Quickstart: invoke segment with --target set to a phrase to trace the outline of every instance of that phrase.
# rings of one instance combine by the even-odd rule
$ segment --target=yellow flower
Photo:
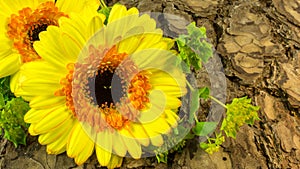
[[[88,7],[92,10],[96,11],[100,4],[98,0],[86,1],[88,0],[57,0],[56,4],[53,0],[5,0],[1,0],[0,3],[0,78],[11,75],[18,71],[21,65],[24,63],[40,59],[40,57],[33,48],[33,43],[39,40],[39,33],[46,30],[49,25],[58,25],[58,19],[61,17],[67,17],[72,12],[80,12],[84,8]]]
[[[47,147],[47,153],[56,154],[66,151],[68,156],[75,159],[75,162],[79,165],[83,164],[95,150],[99,163],[103,166],[118,167],[110,164],[121,161],[122,157],[129,155],[136,159],[141,158],[144,151],[152,151],[147,149],[150,145],[160,147],[164,141],[162,135],[170,133],[172,128],[176,127],[178,119],[177,111],[181,104],[180,98],[186,93],[185,82],[185,76],[176,66],[176,56],[170,51],[173,41],[162,36],[162,30],[156,28],[156,22],[147,15],[139,16],[138,10],[134,8],[127,10],[125,6],[116,5],[112,8],[106,27],[103,23],[105,18],[101,15],[89,13],[70,15],[70,18],[60,18],[58,27],[49,25],[46,32],[40,33],[40,41],[34,43],[34,48],[43,60],[24,64],[18,74],[17,88],[14,93],[20,96],[32,98],[30,102],[31,109],[25,116],[25,121],[30,124],[29,131],[31,135],[39,135],[39,142]]]

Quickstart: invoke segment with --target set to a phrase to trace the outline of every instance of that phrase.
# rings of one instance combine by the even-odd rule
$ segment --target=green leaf
[[[204,150],[208,148],[209,146],[207,143],[203,142],[200,143],[200,148],[204,149]]]
[[[202,62],[207,62],[209,58],[213,56],[213,53],[212,46],[208,41],[207,43],[206,31],[205,27],[198,28],[195,24],[195,21],[187,26],[188,35],[180,35],[176,40],[179,52],[180,52],[179,55],[182,61],[186,63],[188,67],[192,66],[197,70],[201,69],[202,67]]]
[[[216,134],[216,138],[208,138],[207,143],[204,142],[200,143],[200,148],[204,149],[207,153],[212,154],[215,152],[219,151],[221,145],[225,142],[225,137],[221,134],[223,133],[218,133],[220,134]]]
[[[0,93],[0,110],[4,108],[5,104],[4,98],[2,93]]]
[[[195,138],[195,134],[193,134],[189,132],[184,138],[186,140],[192,139]]]
[[[20,144],[26,145],[26,135],[27,135],[24,130],[24,129],[20,127],[22,126],[17,126],[17,127],[5,129],[4,132],[5,132],[4,137],[5,138],[12,142],[15,146],[16,147],[17,147],[19,143]]]
[[[105,7],[101,8],[99,11],[98,9],[98,13],[100,13],[106,16],[106,18],[104,22],[105,26],[107,24],[110,12],[111,12],[112,7]]]
[[[202,87],[204,88],[200,88],[198,91],[199,95],[199,98],[208,99],[210,96],[210,89],[207,87]]]
[[[10,77],[3,77],[5,78],[1,78],[0,81],[0,93],[3,95],[4,101],[8,101],[12,99],[13,97],[14,99],[14,95],[10,90]]]
[[[193,131],[195,135],[202,136],[206,136],[213,132],[216,128],[217,127],[217,123],[215,122],[197,122],[195,126],[192,130]]]

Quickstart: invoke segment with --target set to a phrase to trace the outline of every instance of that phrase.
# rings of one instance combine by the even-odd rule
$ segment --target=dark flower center
[[[28,32],[28,36],[30,41],[31,46],[33,45],[34,41],[36,41],[40,40],[39,37],[39,33],[43,31],[47,31],[46,30],[48,26],[48,24],[38,24],[33,26],[32,26]]]
[[[120,77],[109,70],[107,70],[101,73],[100,69],[98,72],[98,74],[95,78],[95,95],[97,103],[101,108],[102,105],[106,105],[108,106],[112,104],[110,103],[114,104],[120,102],[120,99],[125,95],[124,88],[123,90],[124,84],[123,85],[122,80]],[[112,82],[113,80],[113,84]]]

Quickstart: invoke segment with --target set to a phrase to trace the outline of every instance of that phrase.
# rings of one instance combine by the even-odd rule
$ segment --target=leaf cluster
[[[187,26],[188,35],[181,35],[176,39],[177,47],[178,45],[179,55],[180,59],[186,63],[187,67],[189,67],[193,66],[195,70],[198,70],[202,68],[202,62],[207,62],[209,58],[213,56],[212,44],[208,42],[207,43],[206,31],[205,27],[201,27],[199,28],[195,25],[195,21]]]
[[[223,133],[219,133],[218,135],[217,133],[215,138],[212,138],[208,137],[207,143],[203,142],[200,143],[200,147],[206,151],[207,153],[212,154],[219,151],[220,147],[223,143],[224,141],[225,143],[225,137],[221,134]]]
[[[259,120],[259,119],[257,111],[259,110],[259,106],[254,106],[251,104],[251,100],[246,97],[241,97],[243,98],[234,98],[231,104],[226,104],[227,111],[226,112],[226,118],[223,120],[221,128],[226,134],[227,138],[228,137],[236,138],[236,134],[239,129],[242,125],[247,124],[253,125],[255,120]]]
[[[184,138],[183,140],[179,137],[180,138],[176,137],[176,134],[180,134],[176,132],[180,132],[181,129],[179,125],[177,128],[173,129],[173,132],[175,135],[171,135],[165,136],[164,140],[165,140],[164,144],[156,150],[155,149],[156,156],[158,163],[162,162],[163,163],[167,163],[168,159],[169,152],[170,153],[177,152],[181,152],[185,146],[186,145],[186,141]],[[167,150],[171,147],[173,147],[169,150]],[[183,128],[182,130],[184,130]]]
[[[4,78],[0,79],[0,129],[1,127],[0,133],[4,132],[4,138],[5,138],[12,142],[17,147],[18,144],[22,144],[25,145],[26,143],[26,135],[27,137],[26,129],[27,129],[29,125],[25,123],[23,119],[26,112],[30,109],[28,103],[26,102],[21,98],[15,98],[13,94],[10,92],[9,85],[9,77]]]

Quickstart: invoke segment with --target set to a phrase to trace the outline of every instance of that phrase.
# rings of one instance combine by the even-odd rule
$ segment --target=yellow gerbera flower
[[[84,8],[88,7],[92,10],[96,11],[100,3],[98,0],[87,1],[89,0],[57,0],[57,3],[53,0],[1,0],[0,3],[0,78],[11,75],[18,71],[21,65],[24,63],[39,59],[40,57],[33,48],[33,43],[39,39],[39,33],[46,30],[49,25],[58,25],[58,19],[61,17],[67,17],[72,12],[80,12]]]
[[[47,153],[57,154],[66,150],[68,156],[74,158],[78,165],[83,164],[95,150],[99,162],[103,167],[121,159],[128,154],[134,158],[141,158],[144,150],[150,145],[160,147],[163,143],[163,134],[168,134],[177,124],[178,117],[176,113],[181,104],[180,98],[186,93],[185,82],[185,76],[176,66],[176,56],[169,50],[172,46],[172,40],[162,37],[162,30],[156,28],[156,22],[147,15],[139,16],[138,10],[134,8],[127,10],[125,6],[115,5],[112,9],[106,26],[103,25],[104,17],[90,13],[70,15],[70,18],[60,18],[59,27],[49,25],[46,32],[40,33],[40,41],[34,43],[34,48],[43,60],[24,64],[18,74],[19,80],[14,94],[32,98],[30,105],[31,109],[25,116],[25,121],[31,124],[29,128],[30,135],[39,135],[39,142],[47,147]]]

